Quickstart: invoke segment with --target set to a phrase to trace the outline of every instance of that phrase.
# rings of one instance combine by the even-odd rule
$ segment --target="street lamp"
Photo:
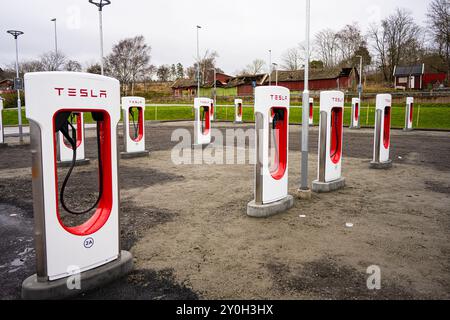
[[[51,19],[52,22],[54,22],[54,29],[55,45],[55,51],[56,57],[58,53],[57,38],[57,31],[56,18]]]
[[[199,30],[202,27],[197,25],[196,27],[197,33],[197,97],[200,97],[200,61],[199,44]]]
[[[308,144],[309,134],[309,96],[310,98],[309,89],[309,78],[310,48],[310,0],[306,0],[306,36],[305,34],[306,44],[305,72],[304,79],[304,89],[302,101],[302,146],[301,169],[301,184],[299,190],[300,194],[304,194],[307,199],[310,195],[310,191],[308,185],[308,152],[309,148]]]
[[[272,68],[271,70],[272,66],[272,50],[269,50],[269,86],[271,86],[271,78]]]
[[[275,68],[276,78],[276,86],[278,86],[278,64],[276,63],[272,63],[273,67]]]
[[[22,88],[22,84],[20,80],[19,73],[18,52],[18,36],[25,34],[21,31],[15,30],[8,30],[7,33],[11,34],[14,38],[15,39],[16,55],[16,65],[15,63],[16,71],[16,77],[14,81],[14,86],[17,91],[17,99],[18,115],[19,135],[19,139],[20,143],[23,143],[22,117],[21,110],[21,106],[20,91]]]
[[[214,97],[214,117],[215,121],[217,121],[216,114],[217,110],[216,101],[217,101],[216,96],[217,96],[216,92],[217,88],[216,83],[216,68],[212,68],[209,70],[213,70],[214,74],[214,93],[213,91]]]
[[[358,94],[359,100],[359,104],[361,107],[362,89],[362,65],[363,59],[362,55],[358,55],[355,57],[359,58],[358,57],[360,58],[360,62],[359,79]],[[358,128],[360,125],[360,117],[358,117]]]
[[[111,0],[97,0],[100,2],[96,2],[93,0],[89,0],[89,3],[93,4],[98,7],[99,13],[99,21],[100,41],[100,59],[101,75],[105,74],[104,73],[103,62],[103,35],[102,16],[102,10],[104,6],[111,4]]]

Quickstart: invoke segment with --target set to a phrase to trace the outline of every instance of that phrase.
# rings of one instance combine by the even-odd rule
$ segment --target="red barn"
[[[425,64],[419,64],[421,65],[407,66],[396,66],[394,70],[394,84],[396,89],[409,90],[417,90],[430,89],[438,86],[444,83],[446,77],[446,73],[437,73],[429,72],[429,70],[426,70]]]
[[[356,68],[350,67],[346,68],[311,69],[309,77],[309,89],[314,91],[325,90],[331,90],[335,89],[342,90],[349,90],[356,89],[359,79],[359,75]],[[295,71],[274,71],[271,76],[272,85],[274,85],[278,78],[278,85],[285,87],[293,91],[304,91],[304,70],[297,70]],[[268,79],[266,79],[266,85],[270,84],[269,83]]]
[[[264,85],[269,74],[259,74],[257,75],[244,75],[235,77],[229,80],[227,87],[230,88],[237,87],[237,96],[253,96],[253,87]]]

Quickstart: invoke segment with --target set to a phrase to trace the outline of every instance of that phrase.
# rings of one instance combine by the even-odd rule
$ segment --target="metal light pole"
[[[216,100],[217,95],[216,90],[217,90],[216,81],[216,68],[211,68],[212,71],[213,69],[214,75],[214,93],[213,91],[214,97],[214,118],[216,122],[217,120],[217,116],[216,118],[217,111],[217,107],[216,103],[217,99]]]
[[[359,81],[358,92],[359,102],[359,106],[361,106],[362,88],[362,65],[363,59],[362,55],[355,56],[360,58],[360,64]],[[358,128],[360,125],[360,117],[358,117]]]
[[[271,71],[272,65],[272,50],[269,50],[269,86],[271,86],[271,77],[272,69]]]
[[[278,64],[276,63],[272,63],[272,64],[275,68],[276,77],[276,81],[274,82],[276,82],[276,86],[278,86]]]
[[[55,53],[57,56],[58,52],[57,37],[57,31],[56,18],[51,19],[52,22],[54,22],[54,29],[55,45]]]
[[[199,29],[201,29],[201,26],[196,25],[197,31],[197,97],[200,97],[200,60],[199,43]]]
[[[15,30],[8,30],[7,33],[11,34],[14,38],[15,39],[16,57],[16,65],[15,63],[16,71],[16,78],[14,82],[14,85],[17,91],[17,99],[18,117],[19,135],[19,139],[20,143],[23,143],[22,117],[21,110],[21,104],[20,91],[22,88],[19,76],[18,50],[18,36],[25,34],[21,31]]]
[[[309,55],[310,47],[310,0],[306,0],[306,51],[305,66],[304,85],[304,89],[302,101],[302,146],[301,169],[301,179],[300,192],[305,191],[309,191],[308,182],[308,154],[309,148],[308,144],[309,134],[309,96],[310,98],[309,89],[309,73],[310,53]]]
[[[102,10],[104,6],[111,4],[111,0],[99,0],[99,2],[95,2],[94,0],[89,0],[89,3],[93,4],[97,6],[99,11],[99,21],[100,41],[100,59],[101,75],[105,74],[104,73],[103,60],[103,35],[102,16]]]

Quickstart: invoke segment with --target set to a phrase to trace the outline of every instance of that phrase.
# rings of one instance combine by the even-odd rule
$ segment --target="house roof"
[[[245,75],[237,76],[233,78],[230,79],[227,84],[227,87],[234,87],[242,85],[251,85],[253,81],[256,81],[257,85],[261,85],[264,83],[268,76],[268,74],[258,74],[256,75]]]
[[[171,88],[184,88],[197,87],[197,82],[193,79],[177,79],[171,86]]]
[[[424,65],[422,64],[417,64],[419,65],[407,66],[396,66],[394,73],[394,76],[398,77],[401,76],[420,75],[423,75],[424,71]]]
[[[310,69],[309,80],[323,80],[336,79],[340,77],[344,77],[349,76],[354,68],[348,67],[344,68],[338,68],[316,69]],[[285,71],[279,70],[278,73],[278,82],[287,82],[304,81],[304,70],[289,71]],[[276,77],[276,72],[274,71],[271,76],[272,82]]]

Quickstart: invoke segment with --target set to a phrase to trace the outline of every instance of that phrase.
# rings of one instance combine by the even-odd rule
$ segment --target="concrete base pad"
[[[297,193],[297,197],[302,200],[311,200],[312,196],[312,194],[311,189],[304,190],[300,189],[298,189]]]
[[[388,160],[387,162],[370,162],[370,168],[373,169],[388,169],[392,167],[392,160]]]
[[[312,191],[318,193],[325,193],[335,191],[345,187],[345,178],[340,178],[340,179],[330,182],[325,182],[313,181],[312,186]]]
[[[408,132],[414,131],[412,130],[414,129],[410,128],[406,129],[408,128],[404,128],[403,131]]]
[[[131,153],[125,152],[121,152],[120,154],[122,159],[129,159],[143,157],[148,157],[149,155],[149,151],[147,150],[143,151],[137,152],[129,152]]]
[[[89,159],[82,159],[80,160],[76,160],[76,166],[83,166],[91,164]],[[69,167],[73,164],[72,163],[71,161],[67,161],[61,162],[58,161],[57,163],[58,167],[63,168]]]
[[[118,259],[107,264],[91,270],[86,271],[80,274],[80,281],[81,289],[70,290],[67,286],[67,278],[60,279],[52,281],[38,282],[36,274],[26,279],[22,284],[22,299],[33,300],[39,300],[62,299],[73,297],[82,293],[102,286],[129,273],[133,267],[133,258],[130,252],[122,250],[119,258]]]
[[[8,146],[8,144],[6,143],[0,143],[0,148],[4,148]]]
[[[232,123],[237,124],[243,124],[243,122],[241,121],[235,121]]]
[[[247,204],[247,215],[251,217],[260,218],[264,218],[272,216],[286,211],[293,207],[294,203],[293,196],[289,195],[283,199],[273,203],[262,205],[257,205],[254,200]]]

